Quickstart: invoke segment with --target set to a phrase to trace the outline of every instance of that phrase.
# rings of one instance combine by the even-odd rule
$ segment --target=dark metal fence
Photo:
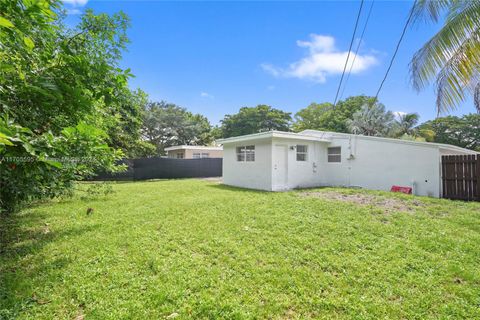
[[[442,182],[443,198],[473,201],[480,201],[480,155],[454,155],[450,156],[442,156]]]
[[[128,165],[127,171],[113,174],[101,173],[92,179],[97,181],[118,180],[116,181],[137,180],[160,179],[186,178],[203,177],[218,177],[222,176],[222,158],[185,159],[161,158],[144,158],[123,160],[121,163]]]

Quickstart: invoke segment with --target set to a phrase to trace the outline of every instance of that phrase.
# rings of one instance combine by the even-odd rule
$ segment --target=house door
[[[274,145],[273,160],[273,182],[272,184],[273,190],[284,190],[288,189],[287,180],[287,155],[288,149],[286,145]]]

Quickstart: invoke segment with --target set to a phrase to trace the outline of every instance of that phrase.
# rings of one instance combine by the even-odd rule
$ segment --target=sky
[[[121,61],[122,68],[130,68],[135,77],[129,81],[132,88],[139,88],[147,92],[152,101],[167,101],[204,115],[215,125],[227,114],[237,113],[240,107],[266,104],[294,114],[311,103],[333,102],[348,53],[360,1],[309,1],[305,2],[267,1],[244,1],[240,2],[224,1],[112,1],[64,0],[68,13],[66,24],[72,27],[79,21],[81,13],[90,8],[99,13],[125,12],[132,20],[128,35],[131,42]],[[370,18],[361,42],[360,35],[372,2],[365,0],[349,61],[353,61],[358,43],[359,47],[348,81],[340,91],[342,100],[349,96],[362,94],[374,96],[384,76],[412,4],[411,1],[377,1],[373,5]],[[378,99],[390,110],[396,112],[418,112],[423,122],[436,117],[434,87],[430,87],[419,93],[411,87],[408,66],[413,55],[441,26],[433,24],[421,24],[408,28],[388,77]],[[448,114],[459,115],[474,112],[473,102],[469,100],[457,110]]]

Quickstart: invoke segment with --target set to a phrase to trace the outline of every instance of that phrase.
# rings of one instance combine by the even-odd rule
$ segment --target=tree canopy
[[[0,41],[2,48],[0,55],[0,160],[0,211],[13,211],[26,201],[64,194],[73,186],[72,181],[90,176],[99,168],[113,171],[121,169],[114,162],[125,154],[129,154],[139,138],[140,112],[145,97],[141,91],[130,91],[127,80],[131,77],[130,71],[119,68],[122,51],[128,42],[126,32],[130,20],[122,13],[97,15],[88,9],[81,17],[80,23],[73,29],[67,28],[64,23],[60,1],[0,0]]]
[[[207,118],[199,114],[194,114],[181,107],[174,104],[163,102],[152,102],[145,105],[143,125],[142,130],[143,137],[152,144],[155,145],[158,155],[163,154],[165,148],[175,145],[209,145],[213,140],[211,132],[212,128]]]
[[[353,114],[352,119],[347,120],[347,124],[351,132],[355,134],[360,134],[368,136],[389,136],[392,132],[394,121],[394,114],[390,111],[386,111],[384,104],[376,103],[372,105],[365,104],[357,111]]]
[[[291,114],[267,105],[259,105],[255,107],[242,107],[237,114],[229,115],[225,115],[224,119],[221,122],[221,134],[224,138],[262,132],[274,130],[285,131],[290,131],[290,126],[292,119]]]
[[[430,130],[434,132],[433,142],[450,144],[473,150],[480,151],[480,114],[469,114],[461,117],[451,116],[443,117],[428,121],[419,126],[419,130]]]
[[[334,109],[333,104],[327,102],[318,104],[319,103],[313,103],[295,114],[295,122],[293,125],[293,130],[297,132],[309,129],[318,130],[347,133],[350,132],[346,121],[353,118],[353,114],[359,110],[363,105],[373,103],[374,99],[375,98],[362,95],[358,96],[353,96],[338,102]]]

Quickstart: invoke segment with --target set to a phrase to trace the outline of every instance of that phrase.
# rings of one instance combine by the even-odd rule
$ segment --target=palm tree
[[[419,121],[419,115],[416,113],[405,113],[407,114],[402,114],[398,115],[398,117],[395,121],[395,127],[396,134],[397,136],[408,135],[413,135],[415,132],[415,128]]]
[[[384,104],[376,103],[372,105],[367,104],[362,106],[361,109],[354,113],[352,120],[348,120],[347,124],[351,132],[355,134],[360,134],[370,136],[386,136],[390,134],[394,119],[394,114],[390,111],[385,111]]]
[[[470,96],[474,97],[475,106],[480,114],[480,1],[474,0],[470,1],[462,0],[417,0],[412,8],[414,21],[418,22],[422,20],[437,22],[445,15],[444,25],[420,50],[416,52],[410,64],[410,69],[413,86],[418,91],[422,90],[434,81],[437,95],[436,104],[437,114],[455,109]]]

